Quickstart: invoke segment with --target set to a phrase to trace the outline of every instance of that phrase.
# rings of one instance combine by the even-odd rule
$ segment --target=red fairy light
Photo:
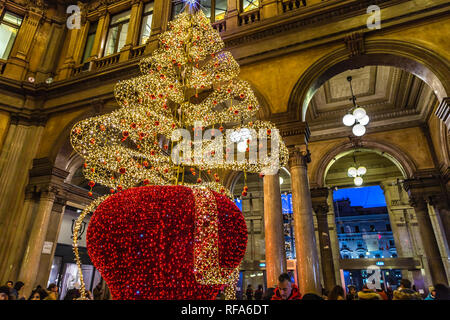
[[[199,214],[206,209],[204,202],[199,201],[192,189],[182,186],[145,186],[126,190],[111,196],[96,208],[89,224],[87,232],[87,245],[89,257],[107,283],[113,298],[119,300],[195,300],[214,299],[222,285],[203,285],[197,281],[196,276],[200,277],[204,274],[195,268],[195,259],[208,249],[207,243],[199,240],[216,237],[215,242],[218,249],[216,258],[220,268],[228,273],[239,265],[245,253],[247,240],[247,228],[241,212],[226,196],[213,192],[211,202],[215,202],[217,221]],[[217,234],[212,233],[210,225],[216,225]]]

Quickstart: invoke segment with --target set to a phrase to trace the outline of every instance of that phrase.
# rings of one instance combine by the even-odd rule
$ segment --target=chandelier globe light
[[[370,120],[369,116],[368,116],[366,111],[363,107],[356,105],[356,97],[354,94],[351,81],[352,81],[352,77],[350,75],[347,79],[350,85],[351,96],[351,100],[354,106],[344,116],[342,121],[345,126],[352,127],[352,131],[354,135],[359,137],[364,135],[366,132],[365,126],[369,124]]]
[[[358,166],[357,163],[355,154],[356,150],[353,154],[354,165],[349,168],[348,167],[347,173],[348,177],[353,178],[353,179],[355,186],[360,186],[362,185],[364,181],[362,177],[364,175],[367,173],[367,168],[364,166]]]

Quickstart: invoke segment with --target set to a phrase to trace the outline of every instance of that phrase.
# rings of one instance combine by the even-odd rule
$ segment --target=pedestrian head
[[[411,281],[410,281],[407,279],[401,279],[400,282],[400,287],[404,289],[411,289]]]
[[[343,298],[345,297],[345,293],[343,288],[341,286],[337,285],[331,291],[328,296],[328,300],[338,300],[338,297],[342,297]]]
[[[22,288],[24,285],[24,283],[20,281],[19,281],[15,283],[14,288],[18,293]]]
[[[436,300],[450,300],[450,291],[448,287],[446,285],[442,284],[436,284],[434,287],[436,293],[435,294]]]
[[[0,286],[0,300],[9,300],[10,288],[7,286]]]
[[[278,286],[282,299],[287,300],[291,294],[292,290],[292,286],[290,276],[286,273],[284,273],[280,275],[278,281]]]

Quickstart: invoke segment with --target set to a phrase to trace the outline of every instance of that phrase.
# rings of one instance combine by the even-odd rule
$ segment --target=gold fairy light
[[[116,83],[114,94],[120,108],[108,114],[85,119],[75,124],[71,132],[71,145],[85,160],[83,172],[91,188],[97,183],[109,187],[112,193],[140,185],[170,185],[185,184],[186,168],[190,168],[192,175],[198,174],[197,184],[192,185],[194,192],[209,194],[206,189],[213,190],[232,197],[231,193],[220,182],[219,171],[231,170],[258,173],[276,170],[287,163],[288,151],[278,134],[275,125],[266,121],[254,121],[260,105],[249,83],[237,78],[241,69],[231,53],[224,51],[224,44],[219,34],[211,25],[210,21],[201,10],[194,12],[186,10],[169,23],[169,30],[160,35],[158,48],[151,56],[140,60],[140,76]],[[225,133],[225,127],[237,130],[244,128],[252,130],[252,136],[238,146],[238,153],[230,155],[230,138],[227,132],[221,139],[194,139],[188,144],[194,151],[180,153],[179,161],[174,161],[171,156],[181,142],[172,139],[181,128],[195,134],[212,128],[217,135]],[[236,270],[220,270],[215,244],[211,244],[212,255],[196,266],[208,273],[204,283],[230,283],[236,280]],[[75,226],[75,235],[79,232],[82,219],[102,201],[103,197],[96,200],[82,213]],[[270,147],[266,157],[252,157],[255,150],[259,152],[266,148],[270,141]],[[78,267],[81,268],[76,237],[74,236],[74,248]],[[214,181],[202,181],[200,172],[206,172]],[[201,154],[201,162],[195,161],[194,153]],[[216,226],[218,220],[215,216],[210,227]],[[82,280],[81,295],[85,297],[84,284]],[[222,140],[227,145],[219,145]],[[222,154],[222,158],[213,155]]]

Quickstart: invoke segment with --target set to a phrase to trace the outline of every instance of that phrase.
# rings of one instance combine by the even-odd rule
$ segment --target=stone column
[[[130,16],[130,20],[128,30],[125,46],[121,50],[120,61],[125,61],[129,59],[132,48],[138,44],[138,40],[140,29],[143,10],[143,4],[142,0],[132,0],[132,4]]]
[[[448,203],[448,199],[442,195],[440,196],[436,196],[436,195],[431,197],[431,203],[430,203],[438,214],[442,223],[443,231],[445,239],[447,243],[447,246],[450,250],[450,206]]]
[[[290,155],[289,164],[291,175],[292,195],[294,223],[294,230],[296,250],[297,268],[299,284],[300,290],[302,294],[311,293],[321,294],[321,286],[319,270],[319,262],[314,229],[313,214],[311,198],[307,173],[307,162],[310,162],[309,152],[304,144],[301,149],[296,148]]]
[[[36,286],[39,284],[45,287],[47,284],[51,270],[60,230],[66,204],[66,199],[57,197],[53,205],[50,216],[49,221],[45,242],[49,242],[53,243],[52,248],[50,253],[42,253],[40,258],[40,262],[37,274]]]
[[[81,33],[79,29],[72,29],[68,31],[69,42],[67,52],[64,62],[58,73],[58,80],[66,79],[70,77],[72,74],[73,69],[75,65],[75,59],[74,57],[77,47],[81,45],[80,37],[80,33]]]
[[[241,1],[239,0],[227,0],[227,10],[225,18],[226,20],[226,30],[228,31],[237,29],[239,20],[239,12],[241,9]]]
[[[327,201],[328,195],[328,188],[317,188],[311,190],[312,205],[317,218],[319,243],[321,259],[322,273],[325,289],[331,291],[336,285],[335,269],[334,264],[331,246],[328,224],[328,213],[329,209]]]
[[[265,237],[265,257],[267,281],[267,287],[276,287],[278,282],[278,278],[281,273],[287,272],[284,235],[280,188],[279,179],[279,174],[269,175],[264,176],[264,215]]]
[[[14,45],[9,59],[4,71],[3,76],[17,80],[23,80],[29,67],[29,52],[31,47],[34,42],[36,32],[42,21],[44,10],[43,5],[35,5],[31,4],[24,20],[17,35],[17,40]]]
[[[37,278],[38,268],[43,247],[48,228],[51,212],[57,192],[57,188],[53,186],[49,186],[42,190],[41,191],[40,202],[32,226],[25,251],[25,254],[21,266],[18,278],[25,283],[23,293],[25,296],[29,295],[36,282]]]
[[[152,22],[151,34],[147,42],[147,45],[145,51],[146,55],[150,53],[158,47],[159,35],[166,30],[168,22],[170,21],[171,9],[172,2],[164,0],[154,0],[154,6]]]
[[[327,200],[328,206],[328,223],[329,237],[335,272],[335,278],[337,284],[342,286],[345,285],[341,282],[340,265],[340,253],[339,242],[337,232],[335,213],[334,210],[333,191],[331,188],[328,192],[328,196]]]
[[[91,59],[101,58],[103,54],[105,44],[110,21],[110,16],[106,6],[104,6],[99,9],[100,13],[100,17],[98,23],[95,37],[91,55]]]
[[[431,277],[434,284],[441,283],[448,284],[445,268],[440,254],[438,245],[428,211],[427,203],[425,199],[419,195],[410,196],[411,204],[414,208],[424,249],[429,267]]]
[[[11,123],[0,156],[0,235],[0,257],[10,249],[8,243],[17,231],[16,229],[18,221],[22,218],[20,212],[23,212],[23,202],[25,198],[25,190],[28,178],[28,171],[32,166],[32,161],[37,151],[43,131],[43,126],[35,126],[24,124],[18,119],[11,119]],[[5,260],[0,260],[0,273],[2,277],[5,267]]]
[[[279,1],[277,0],[261,0],[261,20],[270,18],[274,16],[278,15],[279,5]]]

